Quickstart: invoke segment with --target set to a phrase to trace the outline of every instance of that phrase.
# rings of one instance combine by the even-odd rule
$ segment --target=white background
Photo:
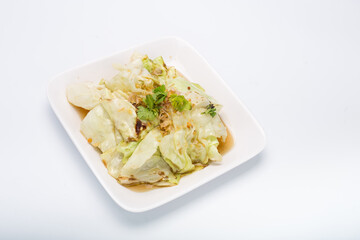
[[[152,1],[57,1],[0,1],[0,105],[1,109],[0,140],[2,151],[0,173],[0,239],[194,239],[200,237],[213,239],[360,239],[360,1],[274,1],[270,2],[204,1]],[[207,59],[256,117],[266,132],[268,144],[263,153],[225,175],[164,206],[149,212],[137,214],[127,212],[116,205],[98,182],[79,154],[50,108],[46,95],[46,86],[52,76],[70,68],[140,43],[168,35],[178,36],[189,42]]]

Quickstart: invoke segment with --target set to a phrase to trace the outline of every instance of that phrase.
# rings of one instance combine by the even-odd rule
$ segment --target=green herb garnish
[[[212,117],[214,117],[216,114],[216,108],[211,102],[208,106],[207,104],[206,110],[207,109],[206,111],[201,114],[208,114]]]
[[[184,110],[191,110],[192,107],[190,102],[187,100],[186,100],[184,96],[180,95],[178,95],[174,94],[170,96],[170,99],[169,99],[174,109],[181,112]]]
[[[147,108],[142,106],[139,106],[138,108],[137,115],[140,120],[147,120],[151,121],[155,119],[158,115],[158,112],[156,110]]]
[[[149,109],[153,109],[155,104],[155,101],[152,95],[148,94],[150,95],[146,95],[145,99],[143,101]]]
[[[143,101],[145,103],[146,107],[142,106],[138,107],[137,115],[140,120],[147,120],[151,121],[155,119],[158,115],[159,113],[160,105],[165,99],[167,95],[167,93],[165,90],[165,85],[161,85],[153,90],[153,94],[148,94]]]
[[[162,85],[158,87],[153,90],[153,94],[154,93],[152,96],[154,100],[155,104],[159,104],[164,101],[167,95],[167,92],[165,90],[165,85]]]

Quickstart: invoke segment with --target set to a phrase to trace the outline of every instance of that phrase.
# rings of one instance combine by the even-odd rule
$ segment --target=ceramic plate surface
[[[111,56],[103,58],[65,72],[53,78],[48,87],[48,95],[51,106],[68,134],[90,168],[107,192],[120,207],[132,212],[143,212],[162,205],[187,193],[234,168],[250,159],[262,151],[265,145],[265,137],[262,129],[252,115],[234,94],[222,79],[195,49],[183,40],[175,37],[168,37],[140,45],[123,51]],[[145,192],[135,192],[117,183],[115,179],[110,176],[99,157],[99,152],[94,149],[80,133],[80,127],[81,117],[75,108],[68,103],[66,96],[66,87],[73,82],[90,81],[99,82],[102,78],[109,79],[118,72],[112,68],[114,63],[127,63],[135,50],[152,58],[163,55],[166,65],[174,66],[191,81],[198,83],[223,106],[220,115],[230,131],[234,139],[234,146],[224,155],[222,164],[213,164],[201,170],[182,178],[177,186],[157,189]]]

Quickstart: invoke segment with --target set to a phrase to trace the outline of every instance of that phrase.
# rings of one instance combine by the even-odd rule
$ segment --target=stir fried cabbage
[[[227,135],[227,130],[218,113],[221,109],[221,105],[217,101],[207,94],[201,86],[186,79],[173,67],[167,66],[161,56],[151,59],[146,55],[135,53],[128,64],[114,66],[119,72],[113,78],[102,80],[97,84],[90,82],[80,82],[69,85],[67,89],[67,99],[73,105],[89,110],[80,127],[80,131],[91,145],[98,148],[102,152],[100,156],[110,175],[123,185],[150,184],[158,186],[170,186],[178,184],[180,177],[185,174],[208,165],[212,161],[221,162],[222,157],[218,150],[219,142],[225,142]]]

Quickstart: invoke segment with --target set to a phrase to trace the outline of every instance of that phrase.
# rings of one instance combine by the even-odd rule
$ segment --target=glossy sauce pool
[[[224,155],[231,150],[231,149],[234,145],[234,139],[229,129],[223,121],[224,126],[225,125],[227,133],[227,137],[225,141],[226,142],[219,141],[219,144],[218,149],[219,153],[223,156]]]
[[[89,110],[84,109],[80,107],[78,107],[74,105],[71,104],[77,112],[81,120],[83,120],[89,111]]]

